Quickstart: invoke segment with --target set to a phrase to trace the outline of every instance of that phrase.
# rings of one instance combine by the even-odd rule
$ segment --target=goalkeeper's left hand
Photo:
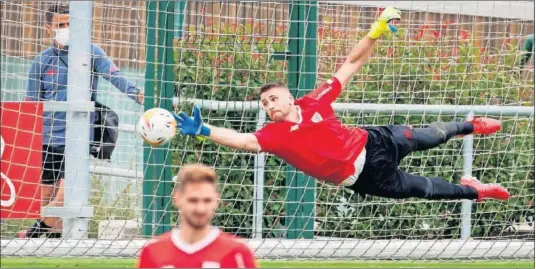
[[[377,21],[372,24],[371,29],[367,35],[372,39],[377,39],[381,36],[386,33],[393,32],[397,32],[397,28],[390,23],[391,21],[396,20],[401,20],[401,12],[397,9],[393,7],[387,7],[382,13]]]
[[[183,112],[181,112],[177,115],[173,114],[175,119],[177,122],[177,127],[180,131],[181,134],[186,135],[190,135],[197,136],[199,135],[207,137],[210,136],[210,130],[203,122],[201,118],[200,108],[198,106],[194,106],[193,117],[189,116]]]

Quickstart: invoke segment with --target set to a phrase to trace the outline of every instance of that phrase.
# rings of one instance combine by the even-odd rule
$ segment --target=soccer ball
[[[144,112],[144,113],[139,120],[136,129],[137,133],[141,136],[146,143],[152,146],[159,146],[168,143],[176,134],[176,127],[177,123],[173,115],[167,110],[160,108],[154,108]]]

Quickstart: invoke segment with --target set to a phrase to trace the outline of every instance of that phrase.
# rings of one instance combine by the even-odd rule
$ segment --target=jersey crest
[[[316,111],[311,119],[312,122],[317,123],[323,120],[322,116],[317,112]]]

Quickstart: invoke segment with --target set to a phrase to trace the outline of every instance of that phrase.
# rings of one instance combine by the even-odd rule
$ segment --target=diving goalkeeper
[[[428,177],[410,174],[399,169],[398,165],[402,158],[415,151],[427,150],[438,146],[457,135],[478,134],[493,134],[502,128],[500,121],[487,118],[479,118],[465,122],[439,122],[431,124],[428,128],[413,128],[409,126],[401,125],[355,128],[342,125],[331,106],[351,78],[365,63],[379,37],[390,32],[395,32],[396,28],[389,23],[393,20],[400,20],[400,11],[394,8],[387,8],[372,26],[370,31],[349,54],[345,62],[331,79],[309,94],[301,98],[294,100],[288,88],[283,83],[269,83],[260,88],[260,100],[264,109],[273,121],[254,133],[239,133],[233,130],[211,126],[202,122],[199,107],[194,107],[193,118],[182,112],[175,115],[181,135],[204,136],[221,145],[241,150],[272,153],[306,174],[321,180],[344,186],[358,193],[393,198],[460,199],[482,200],[488,198],[506,200],[510,197],[507,190],[496,184],[484,184],[472,177],[462,177],[459,185],[450,183],[439,177]]]

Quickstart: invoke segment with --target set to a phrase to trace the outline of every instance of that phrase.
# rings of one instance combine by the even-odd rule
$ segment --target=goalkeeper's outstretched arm
[[[345,61],[342,65],[336,72],[334,75],[341,83],[341,88],[345,87],[353,76],[357,73],[366,62],[369,56],[373,51],[374,45],[376,42],[376,40],[366,36],[352,50],[348,55]]]
[[[221,145],[239,150],[254,152],[260,152],[260,146],[257,139],[255,135],[251,133],[240,133],[232,129],[226,128],[222,128],[205,124],[210,130],[209,139]]]
[[[372,52],[377,39],[385,33],[396,32],[397,28],[389,24],[393,20],[400,20],[401,18],[400,11],[392,7],[389,7],[384,10],[378,20],[373,23],[369,32],[352,50],[348,55],[345,61],[339,69],[338,69],[334,75],[340,82],[343,89],[350,80],[361,68],[366,62],[369,56]]]
[[[207,137],[218,144],[228,147],[240,150],[256,152],[260,151],[260,146],[256,137],[256,136],[250,133],[239,133],[232,129],[215,127],[202,122],[200,108],[194,105],[193,117],[191,117],[182,112],[176,115],[174,114],[179,129],[181,134]]]

